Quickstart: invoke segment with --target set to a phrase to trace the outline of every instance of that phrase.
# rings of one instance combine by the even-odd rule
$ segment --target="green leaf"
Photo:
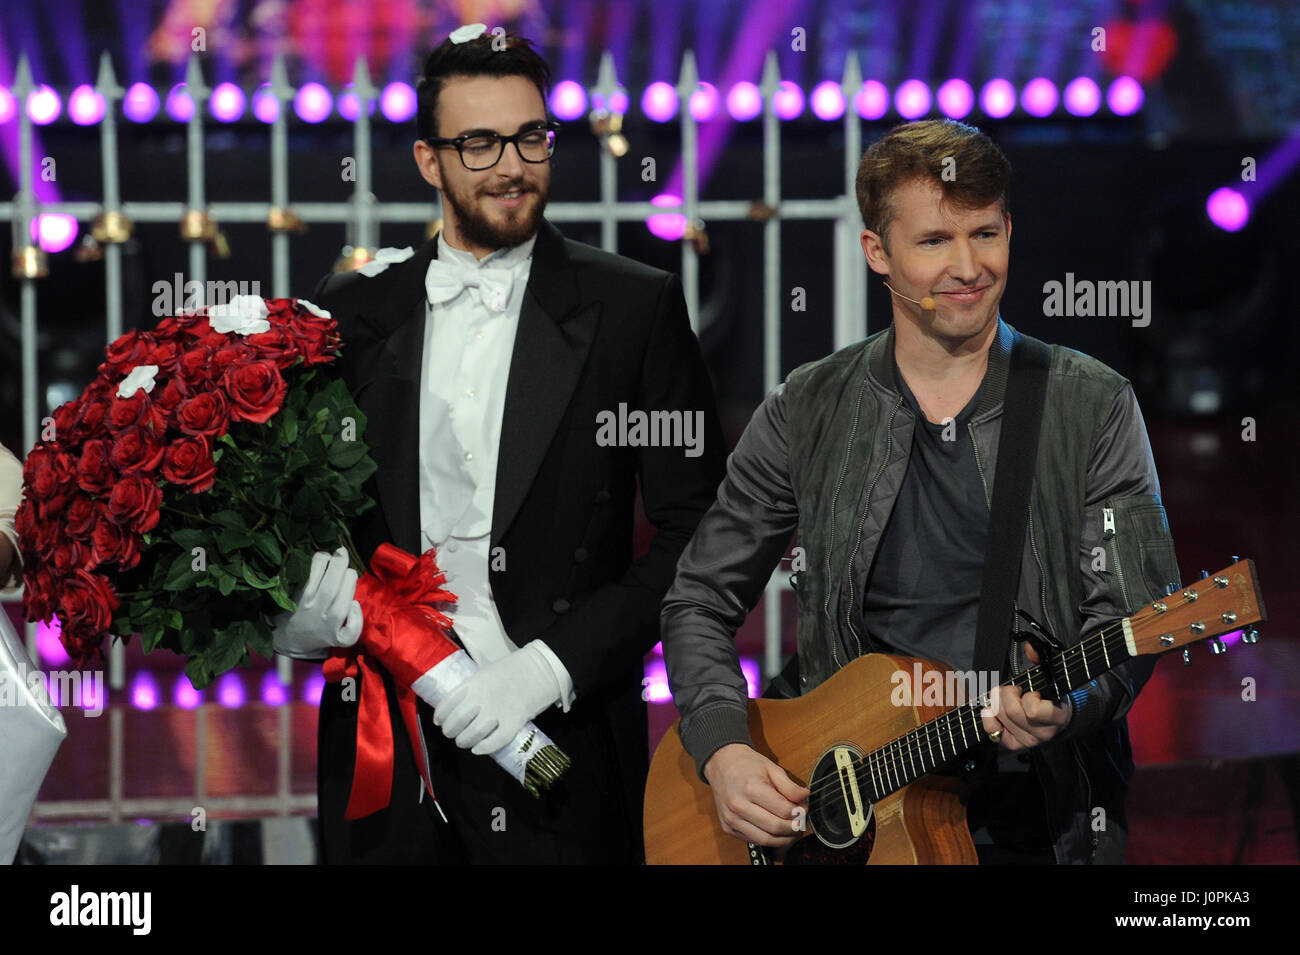
[[[248,648],[268,659],[272,658],[274,654],[273,633],[271,628],[264,618],[259,618],[250,622],[250,628],[244,632]]]
[[[191,570],[192,556],[187,552],[177,556],[170,566],[163,584],[163,589],[167,591],[181,591],[194,586],[200,578],[200,573]]]
[[[227,627],[214,633],[213,649],[210,651],[208,663],[215,675],[219,675],[242,663],[247,657],[246,643],[248,638],[246,635],[252,630],[252,621],[238,620]]]
[[[189,552],[195,547],[209,545],[209,536],[205,531],[194,528],[182,528],[171,532],[170,538],[183,550]]]
[[[283,408],[277,417],[282,443],[288,445],[296,441],[298,434],[298,417],[293,408]]]
[[[348,441],[336,440],[329,447],[327,458],[330,464],[337,469],[347,469],[361,461],[367,454],[367,447],[361,441]]]
[[[185,666],[185,672],[196,690],[202,690],[210,686],[214,678],[213,670],[206,652],[189,657]]]
[[[257,553],[265,559],[269,565],[278,566],[283,562],[283,553],[279,543],[273,534],[268,531],[260,531],[253,534],[252,543]]]
[[[277,585],[279,578],[278,576],[270,578],[264,576],[254,569],[251,565],[245,564],[243,568],[243,578],[253,587],[260,590],[269,590]]]
[[[217,535],[217,543],[220,550],[226,554],[231,554],[252,545],[254,541],[253,537],[245,528],[225,527]]]
[[[219,593],[223,596],[229,596],[237,588],[239,581],[234,577],[228,573],[224,573],[217,579],[217,585]]]
[[[298,609],[282,583],[272,588],[269,591],[270,596],[281,609],[292,612]]]
[[[237,511],[227,509],[217,512],[210,516],[212,520],[221,525],[242,530],[247,530],[247,523],[244,515]]]

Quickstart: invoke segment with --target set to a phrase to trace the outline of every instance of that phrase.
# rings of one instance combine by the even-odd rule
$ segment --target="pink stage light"
[[[644,667],[643,696],[650,703],[667,703],[673,701],[666,675],[665,665],[661,659],[655,659]]]
[[[17,112],[16,102],[12,94],[8,88],[0,86],[0,124],[6,123],[13,119]]]
[[[176,706],[186,709],[196,708],[202,701],[201,693],[193,687],[187,676],[182,673],[177,678],[173,688],[173,701]]]
[[[940,109],[946,117],[956,120],[960,120],[966,117],[973,109],[975,100],[973,89],[965,80],[954,78],[948,80],[941,85],[937,92],[936,98]]]
[[[609,108],[612,113],[623,115],[627,113],[629,106],[629,98],[627,92],[620,88],[613,91],[609,99]]]
[[[981,108],[985,114],[993,118],[998,119],[1006,117],[1014,110],[1016,102],[1016,96],[1014,88],[1007,79],[998,78],[988,81],[981,90],[980,99]]]
[[[756,659],[741,657],[740,662],[741,668],[746,680],[748,697],[752,699],[758,698],[760,694],[760,669]]]
[[[31,222],[31,236],[46,252],[51,254],[63,251],[74,243],[80,230],[75,216],[62,213],[41,213]]]
[[[177,83],[167,95],[165,107],[166,111],[171,118],[178,122],[188,122],[194,114],[194,102],[188,91],[185,83]]]
[[[1241,230],[1248,223],[1250,216],[1249,204],[1244,196],[1236,190],[1228,187],[1223,187],[1212,192],[1206,201],[1206,211],[1213,224],[1226,231],[1233,232]]]
[[[1065,108],[1070,114],[1080,117],[1086,117],[1094,115],[1100,107],[1101,99],[1101,93],[1097,83],[1090,78],[1081,76],[1074,79],[1065,88],[1063,98]]]
[[[672,213],[658,213],[650,215],[646,220],[646,224],[650,232],[659,238],[669,241],[679,240],[684,236],[686,224],[685,215],[679,212]],[[680,197],[665,194],[661,194],[650,199],[652,205],[663,208],[679,208],[682,201]]]
[[[152,674],[147,671],[140,671],[132,680],[130,692],[130,703],[137,709],[148,711],[154,710],[158,706],[159,694],[157,683]]]
[[[26,103],[27,114],[32,122],[39,125],[46,125],[53,122],[59,115],[62,109],[62,102],[57,93],[47,85],[43,84],[29,93]]]
[[[68,113],[73,122],[79,125],[92,125],[99,122],[105,114],[105,102],[103,96],[98,93],[88,84],[83,84],[76,87],[69,96]]]
[[[670,120],[676,115],[679,105],[678,97],[675,89],[669,83],[658,81],[651,84],[645,89],[641,101],[641,107],[644,114],[653,121],[662,123]]]
[[[773,112],[782,120],[794,120],[803,113],[805,106],[805,100],[804,93],[798,85],[791,81],[782,81],[774,93],[772,98]]]
[[[887,113],[890,102],[889,92],[883,83],[876,80],[869,80],[864,82],[861,88],[854,96],[854,107],[860,117],[869,120],[876,120],[881,118]]]
[[[252,111],[256,119],[268,125],[274,123],[279,116],[280,110],[280,104],[273,92],[270,83],[264,83],[255,90],[252,97]]]
[[[900,115],[909,120],[917,119],[925,115],[930,111],[933,100],[929,87],[922,81],[917,79],[910,79],[903,82],[895,92],[894,100],[895,106]]]
[[[313,705],[319,705],[323,694],[325,682],[322,674],[318,671],[310,675],[303,684],[303,700]]]
[[[733,85],[726,96],[726,107],[729,114],[735,121],[746,122],[755,119],[762,111],[763,103],[762,96],[758,88],[754,83],[747,81],[742,81]]]
[[[1125,116],[1130,115],[1138,111],[1144,102],[1144,92],[1137,80],[1129,76],[1120,76],[1112,82],[1107,93],[1107,105],[1115,115]]]
[[[242,680],[236,671],[229,671],[220,677],[217,684],[217,692],[218,702],[223,706],[229,708],[236,708],[244,705],[246,698],[246,691]]]
[[[360,97],[355,91],[353,84],[348,84],[338,98],[338,110],[341,116],[350,121],[354,122],[358,119],[360,112]],[[373,115],[376,108],[376,101],[372,98],[369,103],[368,114]]]
[[[157,92],[150,86],[143,82],[137,82],[126,91],[123,102],[123,111],[127,118],[133,122],[140,123],[150,122],[157,114],[160,106],[160,100]]]
[[[689,98],[689,107],[691,115],[697,122],[706,122],[713,119],[719,113],[720,101],[720,96],[716,87],[710,83],[701,81],[696,89]]]
[[[556,117],[563,121],[575,121],[584,115],[587,109],[587,95],[585,89],[577,82],[570,80],[562,80],[552,89],[550,99],[551,108]]]
[[[70,662],[70,658],[63,646],[60,639],[61,627],[57,616],[52,616],[49,621],[37,623],[37,651],[44,663],[51,668],[59,668]]]
[[[1021,105],[1030,115],[1040,118],[1048,117],[1057,107],[1059,100],[1057,88],[1050,80],[1044,77],[1037,77],[1028,82],[1021,93]]]
[[[209,102],[209,109],[212,116],[220,122],[233,122],[241,118],[247,105],[247,99],[242,89],[233,83],[229,82],[221,82],[212,92]]]
[[[396,81],[385,86],[379,98],[381,112],[390,122],[399,123],[408,121],[415,116],[418,106],[417,96],[413,87],[404,82]]]
[[[825,121],[837,120],[843,116],[846,108],[844,94],[839,84],[829,79],[820,83],[814,88],[810,97],[810,104],[812,112],[819,118]]]
[[[300,88],[295,95],[294,102],[294,109],[299,118],[306,122],[315,124],[324,121],[330,114],[333,108],[333,98],[329,91],[321,84],[316,82],[309,82]]]
[[[264,674],[261,683],[261,698],[264,703],[270,706],[282,706],[288,701],[288,690],[280,680],[275,670],[271,669]]]

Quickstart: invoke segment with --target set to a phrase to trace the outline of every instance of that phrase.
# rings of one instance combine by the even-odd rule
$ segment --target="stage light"
[[[281,683],[275,670],[271,669],[264,673],[261,683],[261,699],[268,706],[282,706],[287,702],[288,698],[287,688]]]
[[[1031,115],[1040,118],[1048,117],[1056,108],[1059,101],[1058,89],[1050,80],[1044,77],[1037,77],[1028,82],[1021,93],[1021,104],[1025,111]]]
[[[33,123],[40,125],[46,125],[53,122],[59,115],[62,109],[62,103],[57,93],[47,85],[43,84],[28,94],[26,105],[28,116]]]
[[[56,615],[52,616],[49,621],[38,623],[36,637],[38,654],[45,664],[53,668],[60,667],[70,662],[70,658],[60,641],[61,625]]]
[[[805,106],[805,98],[802,90],[798,85],[790,81],[782,81],[774,92],[772,99],[773,112],[782,120],[792,120],[798,117],[803,113]]]
[[[571,80],[562,80],[551,90],[550,103],[552,111],[557,118],[564,121],[573,121],[583,116],[587,109],[587,97],[586,92],[580,84]]]
[[[1063,98],[1065,108],[1070,114],[1080,117],[1086,117],[1094,115],[1100,107],[1101,93],[1097,83],[1088,77],[1081,76],[1074,79],[1065,88]]]
[[[818,84],[813,90],[810,97],[810,104],[812,112],[819,118],[825,121],[831,121],[836,120],[843,116],[846,106],[842,89],[837,81],[827,80]]]
[[[325,682],[322,674],[318,671],[311,674],[304,683],[303,688],[303,700],[313,705],[319,705],[323,694],[324,686]]]
[[[322,85],[316,82],[309,82],[300,88],[295,95],[294,102],[294,109],[299,118],[306,122],[315,124],[323,121],[329,116],[333,106],[333,98],[329,91]]]
[[[671,702],[672,696],[667,679],[665,666],[662,659],[656,659],[645,665],[644,669],[643,692],[643,698],[647,701],[653,703],[666,703]]]
[[[201,702],[201,693],[195,689],[187,677],[183,673],[178,676],[173,688],[173,701],[176,706],[186,709],[196,708]]]
[[[742,81],[733,85],[726,96],[726,107],[729,114],[736,121],[745,122],[753,120],[761,113],[763,104],[762,95],[754,83],[747,81]]]
[[[165,108],[168,115],[177,122],[188,122],[194,114],[194,102],[188,91],[185,83],[178,83],[169,92],[166,99]]]
[[[954,78],[948,80],[941,85],[937,92],[936,97],[941,112],[950,119],[961,120],[971,112],[974,106],[974,93],[972,87],[965,80]]]
[[[754,699],[760,697],[760,669],[756,659],[742,657],[739,662],[746,680],[748,697]]]
[[[663,655],[662,642],[657,642],[652,649],[652,653],[658,656],[662,657]]]
[[[1117,78],[1111,83],[1107,93],[1107,105],[1114,114],[1122,116],[1131,115],[1139,110],[1144,100],[1144,93],[1141,86],[1132,76],[1122,76]]]
[[[1007,79],[998,78],[988,81],[981,90],[980,103],[982,111],[992,118],[998,119],[1006,117],[1014,110],[1016,102],[1016,96],[1014,88]]]
[[[930,111],[933,100],[929,87],[919,79],[910,79],[903,82],[895,92],[894,101],[895,107],[901,116],[909,120],[915,120],[925,115]]]
[[[234,83],[228,82],[223,82],[217,85],[212,92],[209,102],[209,109],[212,116],[220,122],[233,122],[241,118],[247,105],[247,99],[242,89]]]
[[[274,123],[279,116],[280,104],[273,92],[270,83],[264,83],[255,90],[252,96],[252,111],[256,119],[268,125]]]
[[[854,107],[860,117],[869,120],[877,120],[884,116],[888,111],[890,100],[888,91],[884,84],[876,80],[868,80],[863,83],[861,88],[854,96]]]
[[[696,90],[689,97],[689,107],[691,115],[697,122],[706,122],[713,119],[718,113],[720,108],[720,95],[716,87],[711,83],[700,81]]]
[[[676,114],[679,104],[676,91],[669,83],[658,81],[649,85],[644,91],[641,101],[641,109],[647,117],[656,122],[666,122],[672,119]]]
[[[646,220],[646,224],[650,232],[661,239],[672,241],[681,239],[685,234],[686,220],[685,215],[679,212],[672,213],[658,213],[650,215]],[[680,197],[661,193],[650,200],[652,205],[663,208],[679,208],[682,201]]]
[[[88,84],[83,84],[76,87],[69,96],[68,107],[68,115],[77,125],[92,125],[100,121],[105,113],[105,102],[103,96],[98,93]]]
[[[157,92],[150,86],[143,82],[136,82],[126,91],[123,101],[123,112],[128,119],[137,123],[149,122],[157,115],[160,105],[160,100]]]
[[[1220,228],[1230,232],[1240,231],[1250,219],[1250,210],[1248,202],[1240,192],[1227,187],[1223,187],[1211,193],[1206,202],[1206,212],[1213,223]]]
[[[11,92],[6,87],[0,86],[0,124],[6,123],[13,119],[16,114],[16,102]]]
[[[223,706],[229,708],[236,708],[242,706],[246,700],[246,693],[244,685],[238,673],[234,671],[228,671],[219,678],[217,685],[217,692],[218,702]]]
[[[158,705],[158,687],[156,681],[151,673],[147,671],[140,671],[132,680],[130,692],[130,703],[137,709],[148,711],[154,710]]]
[[[63,251],[74,243],[80,230],[75,216],[62,213],[41,213],[31,222],[31,236],[43,250],[51,254]]]
[[[360,110],[360,96],[355,92],[354,85],[349,83],[338,98],[338,110],[341,116],[350,121],[354,122],[359,118]],[[373,116],[376,106],[376,101],[372,98],[369,103],[368,114]]]
[[[380,95],[380,109],[382,113],[390,122],[399,123],[408,121],[414,117],[418,108],[418,102],[415,90],[408,83],[397,81],[386,85]]]
[[[608,105],[610,112],[620,115],[625,115],[629,107],[629,98],[627,92],[623,89],[617,88],[610,95]]]

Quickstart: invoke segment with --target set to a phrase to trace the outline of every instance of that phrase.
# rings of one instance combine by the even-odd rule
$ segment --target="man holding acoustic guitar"
[[[1057,652],[1065,652],[1162,594],[1179,576],[1144,422],[1131,386],[1121,375],[1086,355],[1020,335],[998,315],[1010,263],[1009,163],[995,144],[977,129],[949,120],[903,124],[866,151],[856,176],[865,258],[894,294],[892,327],[794,372],[760,406],[734,451],[716,501],[683,554],[662,611],[663,648],[685,750],[713,794],[722,831],[752,846],[784,849],[805,835],[804,814],[836,815],[857,839],[870,809],[830,756],[825,779],[760,754],[775,730],[756,743],[733,639],[797,531],[803,558],[794,581],[799,611],[798,660],[774,684],[801,700],[855,658],[872,653],[936,660],[954,669],[993,674],[991,693],[956,732],[921,743],[970,789],[958,842],[975,847],[980,862],[1121,862],[1127,826],[1123,800],[1133,768],[1125,714],[1150,674],[1154,656],[1129,658],[1107,670],[1068,694],[1001,684]],[[882,682],[847,697],[850,708],[889,707],[890,683]],[[899,767],[863,768],[878,793],[896,790],[912,756]],[[975,861],[972,853],[899,852],[893,861]],[[808,724],[833,747],[837,717]]]

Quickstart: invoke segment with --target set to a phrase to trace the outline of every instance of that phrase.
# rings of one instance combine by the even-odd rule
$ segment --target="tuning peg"
[[[1209,572],[1203,569],[1200,572],[1200,579],[1204,579],[1209,577]]]
[[[1190,647],[1185,647],[1182,652],[1182,660],[1185,666],[1190,666],[1191,664]]]
[[[1242,638],[1242,643],[1251,645],[1257,644],[1259,639],[1259,630],[1253,626],[1243,631]]]
[[[1163,592],[1163,596],[1172,596],[1178,589],[1177,585],[1172,582],[1170,582],[1165,585]]]
[[[1210,640],[1209,643],[1210,649],[1213,655],[1218,655],[1226,652],[1226,647],[1220,638],[1216,637]]]

